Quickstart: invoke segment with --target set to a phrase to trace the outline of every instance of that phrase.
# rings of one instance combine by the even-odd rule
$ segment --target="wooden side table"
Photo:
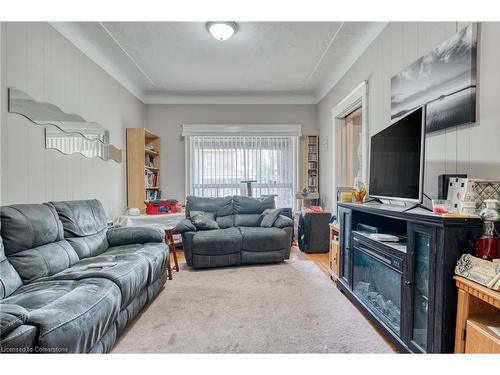
[[[329,273],[332,280],[336,281],[339,275],[340,265],[340,245],[338,239],[340,235],[340,229],[337,225],[333,224],[329,224],[329,234],[330,232],[329,241]]]
[[[174,263],[176,272],[179,272],[179,268],[176,250],[176,246],[173,237],[174,232],[174,228],[170,228],[165,230],[165,241],[169,248],[170,254],[174,255],[173,256]],[[172,257],[169,256],[169,257],[167,265],[168,275],[169,280],[172,280],[173,276],[171,261]]]
[[[475,282],[459,276],[454,276],[458,290],[458,296],[455,338],[455,353],[500,353],[500,336],[494,333],[488,326],[496,326],[500,325],[500,292],[490,289]]]

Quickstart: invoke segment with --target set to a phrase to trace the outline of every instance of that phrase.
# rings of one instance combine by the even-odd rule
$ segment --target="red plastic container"
[[[176,204],[173,203],[168,201],[162,201],[158,202],[147,202],[146,205],[146,214],[149,215],[159,215],[163,214],[176,213],[177,211]]]
[[[177,213],[177,203],[167,202],[170,208],[169,214],[170,213]]]

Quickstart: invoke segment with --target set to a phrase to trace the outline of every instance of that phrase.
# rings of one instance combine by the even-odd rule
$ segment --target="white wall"
[[[184,202],[186,194],[185,189],[185,161],[184,140],[180,138],[182,124],[302,124],[304,134],[317,134],[316,105],[311,105],[146,105],[146,127],[161,137],[161,183],[164,197],[177,199]]]
[[[4,93],[3,86],[4,77],[2,73],[2,68],[4,64],[3,61],[4,54],[3,51],[3,43],[2,34],[3,24],[4,23],[0,22],[0,208],[2,204],[2,198],[1,200],[2,194],[3,179],[2,166],[2,142],[3,144],[2,137],[2,133],[4,118],[4,110],[5,106],[4,99]]]
[[[32,203],[59,200],[97,198],[102,201],[109,216],[113,219],[126,208],[126,178],[125,127],[143,127],[144,105],[57,32],[48,23],[2,23],[2,96],[6,101],[7,86],[24,91],[37,100],[55,104],[66,112],[79,114],[88,121],[95,121],[110,131],[110,142],[123,150],[123,163],[98,159],[88,159],[78,154],[64,155],[55,150],[45,150],[43,129],[19,115],[2,112],[1,153],[1,204]]]
[[[482,23],[480,30],[478,58],[478,118],[475,124],[451,128],[427,136],[426,145],[426,164],[425,193],[431,196],[437,196],[437,175],[445,173],[467,173],[470,177],[494,179],[500,179],[500,23]],[[371,136],[390,124],[390,78],[408,65],[454,34],[459,29],[467,24],[447,23],[390,23],[356,62],[341,80],[318,105],[318,117],[320,137],[328,136],[331,140],[332,124],[330,111],[363,80],[369,80],[369,132]],[[321,162],[322,197],[327,207],[332,208],[333,198],[329,182],[332,178],[332,144],[329,149],[321,153]]]
[[[5,204],[68,199],[98,198],[102,200],[109,215],[114,219],[126,206],[125,128],[145,126],[162,137],[162,184],[165,196],[185,200],[184,142],[180,137],[182,124],[204,123],[209,124],[303,124],[305,133],[317,134],[319,125],[319,136],[331,138],[331,123],[330,110],[363,80],[369,80],[369,116],[370,136],[382,129],[390,123],[390,78],[409,64],[452,35],[466,24],[446,23],[390,23],[341,80],[318,105],[144,105],[46,23],[3,23],[0,37],[2,42],[0,55],[1,79],[1,100],[6,101],[6,87],[11,86],[26,92],[37,99],[59,105],[64,111],[77,113],[90,121],[97,121],[110,131],[112,143],[124,149],[124,163],[96,159],[87,159],[79,155],[65,156],[54,150],[45,150],[43,130],[19,115],[6,113],[6,104],[2,101],[1,148],[0,157],[1,173],[0,194],[1,204]],[[479,44],[479,68],[478,121],[474,124],[451,129],[429,136],[427,141],[426,180],[426,194],[436,195],[438,173],[464,172],[474,177],[500,178],[500,23],[482,23]],[[321,151],[321,192],[326,206],[331,207],[332,199],[329,183],[332,172],[332,146],[330,142],[329,151]]]

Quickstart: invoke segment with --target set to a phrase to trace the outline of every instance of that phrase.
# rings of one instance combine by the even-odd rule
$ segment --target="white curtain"
[[[296,155],[297,137],[289,136],[189,136],[189,142],[190,194],[198,196],[217,197],[232,195],[246,195],[246,185],[240,182],[246,180],[254,180],[252,192],[254,197],[259,197],[265,195],[276,195],[276,207],[293,207],[297,176],[297,159]]]

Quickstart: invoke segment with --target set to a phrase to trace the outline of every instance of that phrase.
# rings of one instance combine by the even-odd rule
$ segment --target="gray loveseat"
[[[221,198],[211,198],[188,196],[186,203],[186,217],[176,227],[176,232],[181,233],[186,261],[189,266],[199,268],[277,262],[281,262],[289,258],[293,232],[293,220],[281,214],[267,226],[263,226],[263,211],[275,209],[274,197],[258,198],[251,198],[243,196],[236,196]],[[207,213],[212,216],[217,224],[218,229],[202,230],[197,229],[190,218],[193,211]]]
[[[127,228],[107,229],[107,218],[101,203],[95,200],[5,206],[1,208],[0,269],[0,352],[8,353],[25,352],[47,352],[66,353],[109,352],[117,338],[127,325],[160,290],[166,281],[166,263],[168,259],[168,247],[164,244],[162,232],[149,228]]]

